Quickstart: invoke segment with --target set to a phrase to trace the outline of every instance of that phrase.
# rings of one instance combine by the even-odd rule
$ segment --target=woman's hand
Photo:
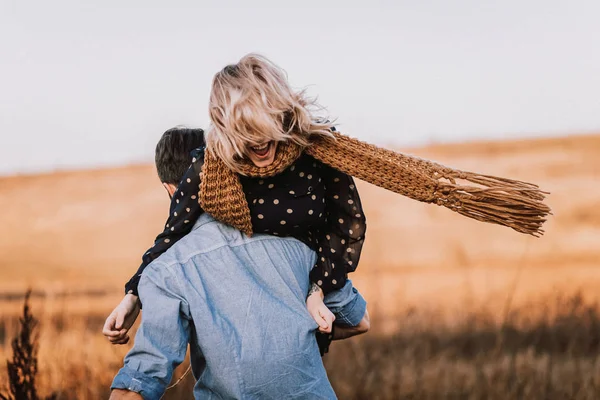
[[[129,340],[128,332],[131,327],[137,318],[141,307],[138,297],[132,294],[127,294],[120,303],[107,318],[102,332],[112,344],[126,344]]]
[[[307,308],[310,314],[319,326],[319,331],[323,333],[331,333],[333,324],[335,320],[335,316],[326,306],[323,301],[324,295],[320,287],[313,283],[309,292],[307,299]]]

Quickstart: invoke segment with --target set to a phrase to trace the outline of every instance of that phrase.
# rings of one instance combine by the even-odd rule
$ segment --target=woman
[[[308,146],[310,137],[331,136],[332,123],[316,121],[308,108],[317,104],[306,99],[303,93],[295,93],[289,86],[282,71],[262,57],[250,55],[245,57],[235,66],[228,66],[215,76],[210,101],[211,128],[206,132],[207,152],[221,159],[228,168],[238,173],[244,196],[239,201],[251,210],[248,218],[244,219],[244,226],[236,225],[235,221],[225,221],[247,233],[256,232],[296,237],[318,252],[317,267],[312,270],[311,279],[314,284],[308,299],[309,310],[323,332],[331,332],[333,316],[322,302],[324,295],[345,285],[347,273],[357,267],[366,229],[366,224],[358,193],[352,178],[304,154],[289,165],[282,167],[282,149],[292,142],[300,146]],[[164,230],[156,239],[154,246],[145,253],[142,265],[126,286],[126,292],[136,295],[139,279],[144,268],[189,231],[195,221],[214,201],[221,202],[223,193],[216,187],[221,178],[199,180],[205,160],[205,149],[199,149],[190,168],[173,194],[170,215]],[[243,169],[250,165],[265,177],[252,177],[244,175]],[[129,300],[122,312],[129,313],[135,303]],[[210,193],[201,206],[202,193]],[[269,176],[276,165],[282,170]],[[198,196],[198,185],[203,185]]]
[[[356,270],[365,236],[366,224],[353,176],[420,201],[442,205],[466,216],[482,221],[505,225],[523,233],[538,235],[542,233],[541,226],[550,210],[542,203],[543,193],[533,184],[454,170],[437,164],[366,144],[337,133],[330,122],[317,120],[309,111],[317,105],[289,86],[284,72],[264,57],[250,54],[216,74],[212,84],[209,111],[212,124],[206,135],[206,149],[200,149],[172,198],[171,213],[164,230],[157,238],[153,247],[144,255],[142,266],[126,286],[127,292],[134,294],[143,269],[154,259],[187,233],[200,214],[205,212],[249,235],[257,232],[298,238],[318,253],[318,260],[310,275],[312,286],[307,303],[310,312],[324,332],[331,328],[332,317],[322,302],[323,295],[344,286],[348,273]],[[466,180],[478,186],[457,184],[456,179]]]

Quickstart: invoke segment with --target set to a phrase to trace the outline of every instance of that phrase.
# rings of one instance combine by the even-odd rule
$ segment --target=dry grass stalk
[[[37,395],[36,378],[38,370],[38,361],[37,356],[39,335],[37,331],[38,321],[32,314],[29,305],[29,300],[31,293],[31,289],[26,292],[23,310],[23,314],[20,320],[20,331],[12,341],[12,350],[13,352],[12,361],[7,361],[7,368],[9,380],[9,391],[7,395],[0,394],[0,399],[5,400],[37,400],[41,398]],[[47,396],[45,400],[51,400],[56,399],[56,395]]]

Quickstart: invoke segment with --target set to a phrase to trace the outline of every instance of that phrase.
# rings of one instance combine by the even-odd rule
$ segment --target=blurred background
[[[468,220],[447,210],[409,200],[362,182],[358,183],[369,226],[360,268],[350,277],[369,302],[373,329],[366,335],[333,345],[324,362],[340,399],[500,398],[600,398],[600,317],[597,306],[600,277],[600,121],[600,3],[593,1],[370,1],[306,1],[289,4],[273,1],[107,1],[101,2],[0,0],[0,360],[11,358],[11,340],[18,331],[24,292],[32,287],[32,311],[40,321],[38,390],[42,395],[56,393],[60,399],[106,399],[109,386],[129,346],[111,346],[100,333],[105,318],[122,298],[124,286],[167,219],[169,201],[153,167],[154,146],[164,131],[178,124],[206,128],[209,89],[214,73],[250,52],[262,53],[287,70],[291,84],[315,96],[346,134],[457,168],[533,182],[551,193],[546,201],[554,210],[541,240],[503,228]],[[191,375],[164,398],[191,399]],[[0,394],[9,381],[4,364],[0,362]]]

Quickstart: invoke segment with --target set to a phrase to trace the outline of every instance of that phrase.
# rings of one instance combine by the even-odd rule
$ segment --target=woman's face
[[[277,148],[277,141],[269,141],[257,146],[248,147],[247,152],[248,158],[258,167],[266,167],[273,163],[275,155]]]

